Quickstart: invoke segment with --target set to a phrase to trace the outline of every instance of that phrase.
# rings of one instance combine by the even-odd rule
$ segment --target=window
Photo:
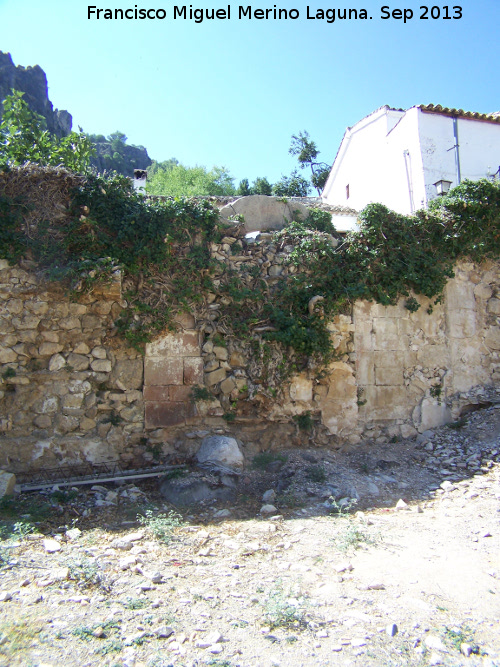
[[[348,183],[346,186],[346,199],[349,199],[350,195],[350,187]]]

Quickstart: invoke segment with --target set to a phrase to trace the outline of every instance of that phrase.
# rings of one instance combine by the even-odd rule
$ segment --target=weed
[[[300,626],[305,624],[305,611],[306,601],[304,597],[297,598],[293,596],[290,590],[286,591],[281,580],[278,580],[268,594],[266,602],[264,604],[264,622],[273,628],[280,627]]]
[[[167,659],[164,659],[161,655],[151,656],[147,663],[147,667],[173,667],[173,663]],[[123,664],[121,662],[119,667]]]
[[[406,300],[405,304],[405,308],[411,312],[415,312],[420,308],[420,304],[418,302],[415,298],[411,296]]]
[[[187,469],[181,468],[174,468],[174,469],[167,471],[164,476],[163,479],[170,480],[185,477],[188,473]]]
[[[305,470],[305,474],[307,478],[311,481],[318,483],[323,483],[326,481],[327,477],[324,467],[320,465],[314,465],[308,466]]]
[[[432,386],[430,389],[430,394],[431,396],[439,401],[442,393],[442,387],[439,383],[439,385]]]
[[[229,423],[233,423],[235,421],[236,417],[235,413],[233,412],[228,412],[223,415],[223,419],[227,422]]]
[[[150,530],[156,538],[165,543],[169,543],[173,538],[173,531],[184,524],[182,517],[177,513],[173,511],[169,511],[167,515],[163,513],[156,514],[151,510],[146,510],[144,515],[138,514],[137,518],[139,522]]]
[[[0,522],[0,538],[9,541],[14,541],[23,540],[28,535],[34,532],[35,528],[29,521],[19,521],[14,523],[6,522]]]
[[[162,452],[162,445],[159,443],[155,444],[149,444],[145,446],[146,451],[152,454],[154,460],[159,460],[160,457]]]
[[[50,498],[50,499],[59,503],[66,503],[71,501],[75,499],[78,495],[78,491],[74,489],[68,490],[56,490],[52,492]]]
[[[3,372],[2,377],[2,378],[6,380],[10,378],[12,378],[16,376],[16,371],[11,367],[7,367],[7,369]]]
[[[126,609],[132,610],[136,610],[146,608],[150,603],[149,599],[145,598],[135,598],[127,597],[127,599],[121,602]]]
[[[333,496],[330,496],[327,501],[329,505],[328,509],[331,514],[334,514],[346,516],[356,504],[358,500],[352,499],[343,499],[347,502],[337,502]]]
[[[95,650],[95,654],[106,655],[113,653],[117,653],[122,651],[123,647],[122,643],[118,640],[111,640]]]
[[[212,341],[214,345],[214,346],[221,347],[226,347],[226,343],[223,336],[221,334],[217,333],[213,336]]]
[[[447,424],[447,427],[453,429],[460,429],[467,425],[467,420],[464,418],[460,418],[459,420]]]
[[[309,411],[300,414],[293,417],[294,420],[297,424],[300,430],[307,431],[312,431],[314,424],[311,415]]]
[[[344,553],[357,550],[362,545],[372,545],[377,543],[380,539],[378,535],[373,535],[352,522],[353,521],[348,520],[333,539],[335,548]]]
[[[286,455],[279,453],[272,452],[266,451],[268,452],[262,452],[253,457],[252,464],[253,469],[266,469],[272,462],[279,461],[284,463],[289,459]]]
[[[362,387],[358,387],[357,392],[357,404],[360,408],[361,407],[367,403],[367,399],[364,399],[363,397],[365,393],[365,389]]]
[[[0,651],[0,655],[10,655],[18,657],[19,652],[29,649],[35,641],[43,638],[41,634],[44,626],[41,620],[26,617],[16,618],[17,619],[7,620],[0,624],[0,636],[1,640]]]
[[[114,411],[111,413],[105,418],[102,421],[103,424],[109,423],[113,426],[118,426],[123,420],[123,418],[116,412]]]
[[[305,506],[304,500],[298,497],[297,494],[292,491],[286,491],[286,492],[279,494],[277,498],[278,505],[285,507],[292,508],[300,508]]]
[[[89,558],[83,556],[76,559],[69,560],[67,563],[69,570],[71,579],[78,582],[80,587],[100,586],[104,586],[104,579],[95,561]]]
[[[5,497],[0,500],[0,515],[4,518],[16,518],[20,516],[29,516],[32,522],[44,521],[50,517],[53,513],[53,508],[50,503],[44,502],[40,500],[40,496],[36,494],[29,494],[16,497]]]
[[[207,400],[213,399],[213,397],[209,390],[205,387],[199,386],[195,386],[192,390],[190,395],[192,402]]]
[[[111,631],[120,629],[119,625],[116,622],[111,621],[101,624],[98,623],[91,627],[85,626],[77,626],[71,633],[83,641],[90,641],[94,639],[98,639],[105,638],[109,635]],[[98,636],[94,634],[97,629],[102,629],[103,633]]]
[[[474,634],[470,627],[466,625],[463,626],[450,628],[445,626],[442,631],[443,637],[445,641],[459,652],[461,651],[461,644],[466,643],[470,644],[472,647],[472,652],[476,654],[480,654],[480,649],[475,643]]]

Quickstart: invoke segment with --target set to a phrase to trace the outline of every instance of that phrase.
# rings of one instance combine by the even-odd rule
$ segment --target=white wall
[[[442,179],[451,181],[453,186],[457,185],[456,152],[454,148],[453,118],[438,114],[424,112],[418,107],[414,107],[405,112],[397,111],[385,107],[375,112],[347,130],[322,196],[323,200],[333,205],[341,205],[360,210],[372,202],[381,202],[393,210],[406,214],[427,206],[429,201],[437,196],[434,183]],[[476,180],[496,172],[500,165],[500,124],[477,120],[458,118],[459,148],[462,180],[469,179]],[[349,198],[345,193],[349,184]]]
[[[427,202],[436,197],[435,182],[442,179],[450,180],[454,188],[458,183],[456,161],[455,141],[453,130],[453,118],[419,110],[419,130],[421,142],[426,194]],[[461,179],[477,180],[497,171],[500,164],[500,124],[477,120],[458,118],[458,136],[461,173]]]
[[[323,199],[331,204],[342,205],[361,210],[370,202],[381,202],[395,210],[406,213],[411,213],[411,204],[408,179],[406,171],[404,151],[409,150],[408,167],[410,174],[410,182],[414,195],[415,207],[420,208],[423,191],[423,179],[418,180],[422,170],[417,128],[417,115],[384,108],[371,115],[346,132],[341,148],[323,193]],[[349,199],[346,195],[346,185],[349,185]]]

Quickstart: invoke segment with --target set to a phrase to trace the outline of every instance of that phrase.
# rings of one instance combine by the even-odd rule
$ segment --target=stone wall
[[[0,260],[0,399],[1,465],[15,471],[38,466],[56,466],[64,462],[99,462],[118,459],[133,460],[134,448],[144,434],[143,401],[143,360],[140,354],[124,345],[116,336],[114,322],[122,309],[120,274],[116,273],[111,284],[86,296],[77,303],[70,300],[58,283],[44,281],[37,274],[33,265],[26,263],[21,267],[9,267],[5,260]]]
[[[259,381],[266,367],[246,342],[220,336],[219,304],[224,297],[215,293],[207,296],[205,307],[195,316],[183,313],[177,317],[179,331],[166,334],[146,346],[144,358],[118,338],[114,323],[123,307],[120,273],[115,273],[112,282],[73,303],[60,285],[42,280],[32,262],[13,267],[0,260],[0,467],[13,471],[72,463],[117,460],[135,466],[168,455],[189,455],[195,448],[197,434],[224,430],[261,449],[305,442],[331,446],[404,438],[459,417],[461,411],[470,403],[486,401],[500,379],[500,264],[489,262],[480,267],[463,262],[457,266],[455,279],[449,281],[442,302],[431,309],[429,299],[417,297],[422,308],[412,313],[401,303],[387,307],[359,300],[350,314],[338,315],[329,325],[337,356],[325,374],[304,371],[281,388],[277,398]],[[260,244],[236,232],[211,247],[212,255],[250,279],[257,271],[272,291],[294,266],[286,266],[287,247],[277,248],[268,234],[262,234]],[[302,433],[293,417],[308,413],[313,417],[314,431]],[[234,424],[222,419],[234,407]]]

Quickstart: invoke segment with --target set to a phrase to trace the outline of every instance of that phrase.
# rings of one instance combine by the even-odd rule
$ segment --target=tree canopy
[[[308,167],[312,170],[310,179],[312,184],[316,189],[319,195],[322,192],[330,171],[330,165],[324,162],[316,161],[320,152],[317,148],[315,142],[311,140],[308,132],[304,131],[296,135],[292,135],[292,139],[289,151],[290,154],[296,156],[301,169]]]
[[[0,125],[0,166],[15,166],[30,162],[36,163],[44,166],[57,166],[61,165],[74,172],[84,172],[88,169],[93,152],[92,143],[85,134],[72,132],[67,136],[60,139],[47,131],[45,119],[40,115],[32,111],[23,99],[23,92],[13,91],[3,102],[3,113]]]
[[[215,166],[209,170],[203,166],[188,167],[178,163],[174,164],[170,161],[164,168],[157,163],[154,169],[148,176],[147,187],[147,194],[177,196],[214,196],[235,195],[236,191],[233,183],[234,179],[225,167],[219,167]]]
[[[282,197],[307,197],[310,191],[310,185],[309,181],[300,175],[297,169],[292,171],[291,176],[283,176],[273,187],[273,194]]]

